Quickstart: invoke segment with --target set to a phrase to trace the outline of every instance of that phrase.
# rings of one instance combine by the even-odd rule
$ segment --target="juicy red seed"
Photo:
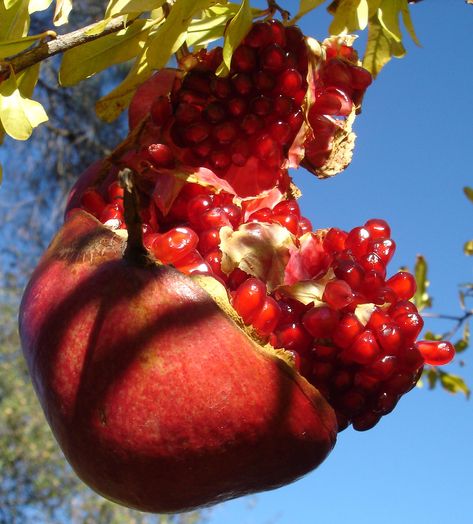
[[[397,367],[398,363],[398,358],[393,355],[385,355],[377,360],[365,369],[369,374],[383,381],[388,379],[395,371]]]
[[[176,227],[163,234],[153,242],[152,249],[155,256],[165,264],[173,263],[184,257],[194,250],[198,243],[198,236],[193,230],[187,227]]]
[[[242,98],[232,98],[228,103],[227,107],[228,111],[232,116],[236,117],[240,117],[247,112],[248,105],[246,100]]]
[[[437,366],[448,364],[455,357],[455,348],[449,341],[433,341],[423,340],[417,342],[415,346],[424,358],[426,364]]]
[[[231,95],[232,91],[232,87],[229,79],[220,77],[214,77],[211,83],[211,89],[217,98],[223,99],[227,98]]]
[[[308,115],[309,122],[316,137],[326,136],[327,137],[332,137],[337,129],[337,125],[331,120],[325,116],[316,114],[309,111],[309,117]]]
[[[102,211],[105,207],[106,203],[103,197],[96,190],[90,189],[85,191],[81,197],[81,205],[83,209],[84,209],[96,217],[99,217]]]
[[[352,65],[350,67],[350,71],[352,79],[352,86],[354,89],[365,90],[372,82],[372,77],[370,73],[365,69],[359,66]]]
[[[281,71],[285,66],[286,62],[285,51],[277,44],[270,44],[261,51],[260,58],[260,64],[263,69],[268,70],[274,72]]]
[[[363,369],[355,374],[354,381],[355,386],[368,392],[373,392],[379,385],[379,380],[368,373],[364,367]]]
[[[350,417],[362,411],[366,401],[365,396],[361,393],[355,390],[350,390],[339,397],[337,401],[337,407],[344,413]]]
[[[384,387],[389,391],[396,394],[402,394],[406,393],[412,389],[415,385],[417,381],[417,375],[414,373],[397,373],[392,377],[388,380],[384,382]]]
[[[198,122],[187,127],[183,131],[183,135],[186,140],[191,144],[197,144],[205,140],[209,135],[210,130],[208,125],[204,122]]]
[[[412,343],[416,340],[423,328],[424,322],[421,316],[417,313],[410,313],[403,315],[398,315],[395,320],[400,329],[403,336],[407,342]]]
[[[270,43],[272,39],[272,30],[267,22],[255,22],[251,28],[244,41],[246,45],[255,48],[260,48]]]
[[[245,324],[251,324],[260,312],[265,302],[266,296],[266,286],[261,280],[251,277],[241,284],[236,291],[233,298],[233,306],[237,312],[242,318]]]
[[[336,88],[324,88],[326,89],[321,89],[316,92],[316,97],[311,110],[313,114],[337,116],[348,116],[352,110],[353,104],[351,100],[344,91]]]
[[[235,204],[230,203],[222,206],[222,208],[225,213],[230,221],[231,225],[235,228],[240,224],[241,220],[241,208],[235,205]]]
[[[272,216],[272,210],[268,208],[263,208],[254,212],[249,216],[248,221],[249,222],[269,222]]]
[[[312,308],[304,314],[302,321],[304,326],[311,335],[315,338],[325,338],[331,336],[338,323],[339,315],[334,309],[326,306],[321,306]]]
[[[301,216],[300,212],[300,208],[296,200],[292,199],[288,200],[284,200],[275,205],[273,209],[273,213],[278,214],[293,214],[300,218]]]
[[[212,132],[212,137],[216,140],[221,144],[227,144],[231,142],[236,136],[238,131],[237,126],[234,122],[224,122],[216,126],[215,126]]]
[[[260,137],[258,141],[253,145],[253,149],[256,155],[263,160],[270,160],[278,158],[279,149],[276,142],[268,135],[263,135],[265,136]]]
[[[115,204],[107,204],[100,214],[99,218],[100,222],[104,223],[110,220],[119,220],[121,224],[123,217],[123,212],[119,205]]]
[[[381,420],[381,415],[373,412],[367,412],[357,416],[353,418],[352,423],[353,428],[357,431],[366,431],[371,429]]]
[[[345,391],[351,387],[353,383],[353,378],[352,374],[346,369],[339,369],[334,375],[332,379],[332,385],[337,392]]]
[[[243,166],[247,161],[250,154],[249,146],[247,140],[240,139],[233,142],[230,147],[231,159],[234,164],[238,166]]]
[[[256,115],[250,113],[246,115],[243,119],[241,123],[241,128],[247,135],[251,135],[258,131],[263,127],[263,123],[261,119]]]
[[[294,133],[298,132],[304,120],[304,116],[302,110],[298,109],[297,110],[290,114],[288,120],[288,122],[291,128]]]
[[[213,141],[209,138],[208,138],[198,144],[193,146],[192,150],[194,154],[195,154],[200,158],[206,158],[214,148]]]
[[[230,226],[231,223],[228,217],[223,208],[218,207],[214,207],[203,213],[202,214],[199,220],[199,225],[202,230],[214,228],[219,229],[225,226]]]
[[[351,89],[352,85],[352,77],[350,71],[350,66],[345,62],[339,59],[330,59],[323,67],[321,73],[321,77],[325,84],[325,85]]]
[[[334,364],[327,362],[316,362],[312,369],[312,378],[316,383],[321,382],[327,382],[331,377],[334,371]]]
[[[211,196],[203,194],[194,197],[188,202],[187,209],[187,215],[190,222],[195,225],[199,224],[202,214],[209,210],[213,207],[213,200]]]
[[[302,356],[303,356],[309,353],[312,342],[312,338],[301,323],[291,323],[278,327],[276,332],[277,342],[277,347],[289,350],[297,351]]]
[[[385,265],[381,259],[376,253],[369,252],[357,258],[359,262],[365,271],[374,271],[381,275],[384,279],[386,275],[386,269]]]
[[[211,251],[213,251],[217,249],[220,243],[219,229],[215,228],[211,228],[203,231],[199,234],[199,238],[198,249],[200,253],[204,255]]]
[[[271,297],[267,296],[259,314],[254,319],[252,323],[255,328],[261,336],[269,336],[275,329],[281,317],[281,309],[277,302]]]
[[[143,244],[146,249],[152,252],[152,248],[154,243],[161,235],[158,233],[145,233],[147,234],[143,234]]]
[[[229,153],[225,151],[219,150],[221,151],[212,151],[210,154],[210,161],[213,166],[218,169],[223,169],[227,167],[231,162],[231,158]]]
[[[277,143],[281,145],[285,145],[288,143],[292,133],[292,131],[288,123],[283,121],[277,121],[271,123],[269,129],[269,134]]]
[[[283,95],[278,95],[280,96],[275,97],[273,103],[273,109],[276,115],[280,117],[287,117],[294,112],[294,105],[292,99]]]
[[[148,148],[148,153],[150,158],[155,166],[159,168],[170,168],[174,167],[175,163],[174,156],[171,149],[167,145],[163,144],[151,144]]]
[[[153,121],[155,125],[161,126],[167,122],[171,116],[172,112],[172,107],[169,98],[166,96],[159,96],[152,104],[150,110],[150,114]]]
[[[343,349],[349,347],[360,334],[364,331],[364,327],[355,315],[351,313],[344,314],[335,329],[333,335],[333,340],[336,345]]]
[[[111,183],[107,189],[107,192],[110,200],[122,199],[124,196],[124,190],[117,181],[115,181]]]
[[[207,102],[207,96],[200,94],[193,90],[188,90],[182,89],[178,91],[178,102],[184,104],[188,104],[192,106],[196,109],[199,109],[205,106]]]
[[[304,36],[301,30],[296,26],[290,26],[285,28],[286,41],[287,47],[292,49],[299,50],[304,46]]]
[[[369,230],[372,239],[385,239],[391,237],[391,230],[389,224],[385,220],[381,219],[369,219],[364,225],[365,228]]]
[[[353,300],[354,296],[351,287],[343,280],[334,280],[327,283],[322,297],[323,301],[327,303],[331,308],[338,310],[343,308],[349,305]]]
[[[211,86],[210,85],[210,78],[208,73],[204,73],[197,71],[191,71],[185,76],[182,87],[185,89],[188,89],[196,91],[201,94],[206,95],[210,93]]]
[[[360,257],[364,255],[368,252],[370,236],[369,230],[363,227],[356,227],[351,230],[346,238],[345,244],[345,248],[351,251],[356,258]]]
[[[302,315],[307,311],[307,307],[297,300],[289,299],[284,300],[279,300],[278,303],[281,309],[281,314],[280,325],[289,324],[295,322],[299,322]]]
[[[365,272],[362,289],[368,296],[372,298],[376,296],[380,292],[384,285],[384,276],[374,270],[370,270]]]
[[[380,351],[380,349],[375,337],[374,333],[369,330],[366,330],[358,336],[350,347],[344,350],[344,356],[349,360],[362,364],[369,364],[375,361]]]
[[[201,274],[212,274],[212,270],[202,257],[196,250],[192,250],[192,251],[182,258],[175,262],[175,267],[181,272],[188,275],[196,273]]]
[[[392,391],[384,391],[378,395],[375,402],[374,407],[374,411],[380,414],[385,415],[393,411],[397,404],[399,400],[400,396]]]
[[[286,45],[286,35],[285,28],[282,23],[274,19],[267,21],[271,31],[271,41],[283,47]]]
[[[231,66],[233,71],[240,72],[248,72],[254,69],[257,61],[256,53],[250,46],[240,45],[233,54],[232,59]]]
[[[271,112],[272,108],[272,103],[271,99],[261,94],[260,96],[253,98],[250,103],[250,108],[253,113],[259,116],[266,116]]]
[[[414,276],[407,272],[403,271],[399,272],[386,281],[386,285],[394,291],[398,297],[402,300],[408,300],[413,297],[415,293],[417,288],[416,283]]]
[[[175,117],[176,121],[182,124],[188,124],[196,122],[200,119],[201,110],[196,106],[192,104],[188,103],[181,103],[176,107]]]
[[[390,307],[389,313],[392,318],[396,320],[398,316],[402,316],[406,315],[410,313],[419,313],[414,303],[407,300],[403,300],[397,302]]]
[[[207,121],[211,123],[218,123],[223,121],[226,117],[226,111],[225,107],[222,103],[218,102],[210,103],[204,111],[204,114]]]
[[[221,268],[222,258],[222,254],[219,250],[215,250],[206,254],[204,258],[206,263],[209,265],[215,275],[216,275],[223,279],[226,275],[223,272]]]
[[[394,241],[388,237],[383,239],[378,239],[371,243],[369,248],[371,252],[375,253],[383,262],[386,266],[388,264],[394,255],[396,246]]]
[[[340,229],[334,228],[330,228],[326,234],[323,242],[324,248],[327,252],[331,253],[335,253],[343,251],[345,249],[345,245],[348,234]]]
[[[415,372],[424,366],[424,359],[422,355],[416,346],[408,346],[401,349],[399,353],[399,359],[402,367],[410,372]]]
[[[274,88],[275,84],[275,80],[273,75],[265,71],[259,70],[253,76],[254,84],[257,90],[261,92],[269,92]]]
[[[316,344],[312,349],[312,355],[315,360],[320,361],[332,361],[336,358],[339,351],[337,347],[328,345]]]
[[[309,232],[313,232],[313,227],[309,219],[302,217],[299,221],[299,225],[298,236],[301,236]]]
[[[228,286],[231,290],[235,290],[236,289],[244,282],[249,278],[249,275],[245,272],[243,271],[239,268],[235,268],[229,275],[227,280],[228,282]]]
[[[336,276],[340,279],[344,280],[351,288],[357,290],[362,286],[364,280],[365,272],[363,268],[356,262],[348,260],[340,260],[342,261],[337,261],[333,268]]]
[[[376,332],[376,337],[381,347],[385,353],[391,354],[395,354],[400,348],[403,342],[402,337],[401,331],[395,324],[391,323],[387,323],[382,325]]]
[[[293,214],[278,214],[272,213],[271,221],[277,222],[284,227],[289,231],[295,235],[297,235],[299,224],[299,219],[297,215]]]
[[[240,95],[245,96],[249,95],[253,88],[253,83],[250,77],[245,73],[238,73],[232,77],[232,82],[235,89]]]
[[[288,96],[294,96],[298,91],[302,87],[303,81],[301,74],[295,69],[287,69],[279,75],[277,83],[277,93]]]
[[[390,322],[390,318],[388,314],[387,314],[382,310],[378,308],[375,308],[372,313],[367,324],[367,328],[371,330],[377,331]]]

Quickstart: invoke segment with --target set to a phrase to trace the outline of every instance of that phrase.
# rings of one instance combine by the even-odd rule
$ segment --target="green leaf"
[[[470,187],[467,186],[463,188],[463,191],[467,198],[473,203],[473,189]]]
[[[240,7],[237,3],[229,3],[224,5],[217,5],[203,11],[200,19],[193,20],[188,28],[186,42],[188,46],[198,45],[202,46],[223,37],[225,28],[228,21],[236,15]],[[258,16],[255,12],[252,16]]]
[[[8,4],[0,1],[0,41],[6,41],[15,40],[27,35],[30,21],[28,10],[28,0],[14,0]]]
[[[415,44],[419,46],[421,45],[418,39],[413,25],[407,0],[401,0],[401,11],[404,25]]]
[[[40,62],[28,68],[20,73],[17,77],[17,81],[19,90],[22,96],[26,98],[31,98],[33,94],[35,87],[39,77],[40,67]]]
[[[225,37],[223,49],[223,61],[217,70],[217,75],[224,76],[229,73],[232,55],[234,51],[248,32],[252,23],[252,12],[250,7],[249,0],[243,0],[240,8],[234,17],[229,23],[225,31]]]
[[[350,33],[367,27],[369,8],[367,0],[341,0],[337,7],[334,18],[329,28],[329,33],[332,35],[336,35]]]
[[[137,13],[141,13],[151,11],[160,7],[164,4],[164,0],[110,0],[105,13],[104,18],[109,18],[124,14]]]
[[[369,18],[373,17],[377,12],[382,1],[383,0],[368,0],[369,10]]]
[[[69,15],[72,9],[72,0],[56,0],[56,6],[54,15],[53,22],[55,26],[60,26],[66,24],[68,21]]]
[[[464,253],[464,254],[469,256],[473,255],[473,240],[470,240],[465,243],[463,247]]]
[[[448,391],[454,394],[461,393],[465,395],[467,399],[470,397],[470,390],[463,379],[458,376],[443,372],[440,372],[440,381],[443,388]]]
[[[0,85],[0,120],[7,134],[18,140],[25,140],[29,138],[34,128],[38,126],[39,124],[48,120],[46,113],[40,103],[24,97],[20,93],[15,75],[12,73],[8,79],[3,81]]]
[[[130,60],[140,53],[150,29],[155,22],[139,19],[123,30],[73,48],[64,53],[59,72],[59,81],[62,86],[71,86],[95,74],[110,66]]]
[[[39,39],[44,38],[45,33],[41,33],[43,34],[34,35],[18,39],[0,42],[0,58],[5,58],[19,53],[28,48]]]
[[[400,0],[382,0],[382,1],[378,10],[378,18],[385,32],[394,40],[400,43],[402,40],[402,35],[399,22],[399,16],[401,8],[400,4]]]
[[[301,18],[306,14],[311,11],[323,4],[327,0],[300,0],[298,12],[292,20],[291,23],[294,23]]]
[[[29,9],[29,14],[34,14],[32,13],[43,11],[49,8],[53,0],[30,0],[29,2],[28,11]]]
[[[368,39],[365,54],[363,61],[363,65],[375,78],[392,56],[401,57],[405,55],[405,50],[401,43],[394,41],[389,34],[385,32],[377,17],[372,17],[368,26]]]
[[[414,302],[418,310],[421,311],[425,308],[431,306],[432,301],[427,291],[429,285],[429,281],[427,279],[428,266],[425,258],[419,255],[416,260],[416,262],[414,270],[414,274],[417,286],[416,292],[414,296]]]

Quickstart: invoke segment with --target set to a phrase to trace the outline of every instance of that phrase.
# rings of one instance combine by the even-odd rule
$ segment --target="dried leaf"
[[[463,188],[463,191],[466,196],[470,201],[471,202],[473,202],[473,188],[467,186]]]

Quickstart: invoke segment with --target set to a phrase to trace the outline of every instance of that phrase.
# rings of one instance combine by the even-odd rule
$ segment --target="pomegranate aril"
[[[373,412],[367,412],[352,418],[352,424],[353,428],[358,431],[366,431],[373,428],[379,421],[381,419],[381,415]]]
[[[375,337],[374,333],[369,330],[366,330],[360,334],[349,347],[344,350],[343,355],[347,360],[362,364],[369,364],[374,362],[380,353],[380,349]]]
[[[301,74],[295,69],[287,69],[279,75],[278,80],[276,84],[276,90],[278,94],[289,96],[294,96],[301,88],[303,84],[303,80]]]
[[[297,235],[298,231],[299,223],[299,219],[297,215],[291,213],[289,214],[276,214],[273,212],[271,219],[272,222],[276,222],[283,226],[289,231],[295,235]]]
[[[417,313],[407,313],[409,314],[399,315],[394,318],[401,331],[406,343],[412,343],[416,340],[423,328],[424,322],[421,316]]]
[[[227,144],[233,141],[237,134],[238,130],[237,126],[234,122],[228,121],[215,126],[212,132],[212,136],[218,143],[223,144]]]
[[[272,108],[272,103],[271,99],[263,95],[259,95],[259,96],[252,99],[250,103],[250,110],[255,114],[259,116],[266,116],[271,112]]]
[[[252,323],[255,328],[261,336],[269,336],[275,329],[281,317],[281,310],[277,302],[271,297],[267,296],[259,313],[254,319]]]
[[[215,151],[212,151],[209,158],[210,162],[214,168],[219,169],[225,169],[231,163],[231,159],[230,155],[227,151],[223,150],[219,150]]]
[[[381,259],[378,255],[372,252],[369,252],[364,255],[359,256],[358,259],[359,262],[365,271],[369,272],[370,271],[374,271],[380,275],[384,279],[386,275],[386,269],[385,265]]]
[[[107,190],[108,196],[110,200],[123,199],[124,195],[124,190],[121,186],[117,181],[113,181],[108,187]]]
[[[353,300],[354,296],[351,287],[343,280],[335,280],[327,282],[322,298],[328,305],[334,309],[339,310],[349,305]]]
[[[389,238],[374,240],[370,245],[369,250],[377,255],[382,261],[386,266],[390,261],[394,254],[396,246],[394,241]]]
[[[352,64],[350,67],[350,71],[352,79],[352,88],[360,90],[365,90],[372,82],[372,77],[370,73],[365,69],[361,67]]]
[[[365,273],[364,269],[356,262],[348,260],[342,260],[336,262],[333,269],[336,276],[346,282],[352,289],[356,290],[360,289],[364,281]]]
[[[292,131],[296,134],[299,130],[304,121],[304,116],[302,110],[298,109],[294,111],[289,115],[288,122],[290,126]]]
[[[190,145],[197,144],[205,140],[209,136],[210,130],[209,126],[204,122],[198,122],[187,127],[183,131],[183,135],[185,139]]]
[[[280,348],[297,351],[301,356],[308,355],[312,344],[312,338],[302,324],[296,322],[280,326],[279,326],[275,332],[277,339],[277,347]]]
[[[330,337],[337,325],[339,318],[338,312],[331,308],[326,306],[321,306],[312,308],[304,314],[302,321],[305,328],[314,338],[325,338]]]
[[[263,48],[260,54],[260,65],[262,69],[267,70],[272,72],[276,72],[280,71],[285,68],[286,62],[285,51],[277,44],[271,44],[264,48]]]
[[[157,125],[157,126],[161,126],[167,123],[172,114],[172,106],[170,101],[167,96],[160,96],[155,99],[150,109],[150,113],[153,123]]]
[[[156,240],[161,236],[159,233],[145,233],[147,234],[143,234],[143,244],[146,249],[150,251],[152,251],[153,245]]]
[[[364,369],[356,373],[354,379],[354,385],[360,389],[371,393],[375,391],[379,386],[379,382],[378,378],[371,375]]]
[[[263,125],[261,118],[256,115],[250,113],[245,116],[242,121],[240,127],[247,135],[251,135],[262,129]]]
[[[233,142],[230,147],[231,160],[235,165],[240,166],[245,165],[250,155],[249,146],[247,140],[240,139]]]
[[[238,73],[231,78],[233,86],[237,93],[243,96],[248,96],[253,89],[253,83],[250,77],[245,73]]]
[[[312,358],[317,361],[331,361],[335,360],[338,354],[339,350],[336,346],[325,345],[321,344],[316,344],[312,349]]]
[[[354,390],[350,390],[339,397],[336,402],[336,406],[340,409],[342,413],[346,415],[350,418],[361,412],[366,402],[365,396],[361,392]]]
[[[294,104],[291,98],[287,97],[283,95],[279,95],[273,99],[273,107],[274,113],[280,117],[287,117],[294,112]]]
[[[246,100],[242,98],[233,98],[228,102],[227,107],[228,111],[232,116],[236,117],[240,117],[246,113],[248,108],[248,104]]]
[[[345,62],[339,59],[332,59],[325,63],[321,71],[321,78],[326,86],[335,86],[335,87],[351,89],[352,87],[352,78],[349,65]]]
[[[233,306],[237,312],[242,318],[245,324],[250,324],[259,314],[265,302],[266,296],[266,286],[261,280],[251,277],[244,281],[237,289],[233,297]]]
[[[182,88],[192,90],[204,95],[208,95],[211,90],[211,78],[207,72],[191,71],[185,77],[183,83]]]
[[[175,266],[179,271],[185,274],[190,275],[195,273],[212,275],[212,270],[202,257],[196,250],[192,250],[192,251],[182,258],[175,262]]]
[[[257,91],[265,93],[266,92],[270,92],[274,88],[275,84],[275,80],[273,75],[265,71],[259,70],[253,76],[254,84]]]
[[[381,219],[370,219],[364,223],[364,227],[369,230],[372,239],[383,239],[391,237],[391,230],[389,224],[385,220]]]
[[[408,300],[413,297],[415,293],[417,288],[416,283],[414,276],[407,272],[401,271],[396,274],[386,281],[386,285],[394,291],[398,297],[402,300]]]
[[[201,113],[201,109],[195,105],[188,103],[180,103],[177,107],[175,113],[175,120],[180,124],[190,124],[196,122],[200,119]]]
[[[375,401],[373,411],[378,414],[385,415],[393,411],[397,404],[399,400],[400,396],[392,391],[382,391],[377,397]]]
[[[396,374],[388,380],[384,382],[384,386],[386,390],[395,394],[400,395],[404,394],[411,390],[415,385],[418,378],[416,373],[407,372],[405,373],[398,373]]]
[[[391,355],[385,355],[377,360],[372,364],[366,368],[366,372],[375,377],[383,381],[389,378],[395,371],[397,367],[398,363],[398,357]]]
[[[389,313],[392,318],[395,319],[400,316],[404,316],[410,313],[419,313],[414,303],[407,300],[401,300],[392,305],[389,310]]]
[[[315,95],[315,100],[312,109],[313,114],[339,116],[348,116],[352,110],[353,104],[351,100],[344,91],[336,88],[326,88],[318,90]]]
[[[448,364],[455,357],[455,348],[449,341],[435,341],[423,340],[417,342],[415,345],[416,349],[420,352],[425,361],[425,363],[434,366],[438,366]]]
[[[119,226],[123,220],[123,211],[122,206],[120,206],[115,203],[111,204],[107,204],[100,214],[99,218],[100,222],[105,223],[111,220],[116,220],[118,221],[115,225]]]
[[[199,234],[199,238],[198,249],[200,253],[204,255],[209,252],[217,249],[220,243],[219,229],[215,228],[211,228],[203,231]]]
[[[181,226],[171,229],[167,232],[159,236],[153,243],[151,247],[154,255],[162,262],[166,264],[174,263],[187,255],[194,250],[198,242],[198,236],[193,230],[187,227]]]
[[[312,232],[313,228],[311,223],[309,219],[302,217],[299,221],[298,237],[299,236],[301,236],[309,232]]]
[[[412,345],[413,346],[406,346],[402,348],[398,355],[399,359],[400,365],[404,369],[410,372],[415,372],[424,366],[424,358],[416,346]]]
[[[249,46],[255,48],[260,48],[270,43],[272,39],[272,31],[267,22],[255,22],[249,32],[244,39],[244,43]]]
[[[364,331],[364,327],[355,315],[351,313],[346,313],[341,318],[333,334],[333,341],[342,349],[349,347],[360,334]]]
[[[204,258],[205,261],[209,266],[212,269],[213,273],[222,279],[226,279],[226,276],[221,269],[222,255],[221,251],[215,250],[206,254]]]
[[[175,163],[174,155],[171,149],[167,145],[161,144],[152,144],[148,146],[148,153],[149,157],[154,165],[159,168],[170,168],[174,167]]]
[[[340,369],[333,375],[331,383],[333,387],[337,392],[337,393],[342,392],[348,390],[352,386],[353,382],[353,375],[346,369]]]
[[[376,330],[376,336],[379,343],[382,349],[386,353],[391,354],[395,354],[400,349],[403,342],[402,335],[400,330],[395,324],[391,323],[386,323],[388,324],[383,324],[380,328]]]
[[[231,94],[233,90],[231,83],[229,79],[224,77],[214,77],[211,82],[211,91],[217,98],[222,99],[228,98]]]
[[[351,251],[356,258],[360,257],[364,255],[368,252],[370,236],[369,230],[363,227],[356,227],[351,230],[346,238],[345,244],[345,248]]]
[[[332,253],[337,253],[343,251],[345,248],[346,241],[348,234],[340,229],[334,228],[330,228],[327,232],[324,239],[324,248],[327,252]]]
[[[327,362],[316,362],[312,368],[311,378],[317,383],[327,383],[333,374],[334,370],[334,364]]]
[[[202,214],[210,210],[213,206],[213,200],[212,196],[204,194],[200,194],[190,199],[187,205],[187,213],[188,219],[192,224],[199,225]]]
[[[81,198],[81,207],[93,215],[98,218],[107,204],[101,194],[97,191],[93,189],[89,189],[84,192]]]
[[[337,125],[329,118],[325,116],[314,113],[309,110],[309,117],[308,115],[309,122],[316,137],[319,138],[322,136],[332,137],[337,129]]]
[[[231,223],[224,209],[219,207],[214,207],[203,213],[200,218],[199,223],[201,230],[214,228],[219,229],[225,226],[231,226]]]
[[[280,21],[274,19],[270,19],[267,23],[268,23],[271,33],[271,41],[277,44],[283,48],[286,44],[286,33],[285,28]]]
[[[269,129],[269,134],[278,144],[282,145],[286,145],[289,141],[292,134],[292,130],[287,122],[277,121],[270,124]]]
[[[257,62],[257,57],[255,51],[251,47],[244,45],[239,45],[233,54],[231,63],[231,67],[233,71],[238,72],[248,72],[254,69]]]
[[[214,102],[209,104],[204,111],[204,115],[207,121],[211,123],[220,123],[226,118],[227,114],[225,106],[219,102]]]
[[[273,213],[278,214],[293,214],[300,218],[301,218],[300,208],[296,200],[292,199],[284,200],[275,205],[273,209]]]

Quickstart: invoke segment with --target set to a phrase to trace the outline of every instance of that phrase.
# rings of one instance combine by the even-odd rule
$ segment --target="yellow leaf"
[[[110,0],[105,13],[105,18],[108,18],[124,14],[137,13],[141,13],[151,11],[160,7],[164,4],[164,0]]]
[[[5,58],[19,53],[28,48],[35,42],[40,39],[44,37],[47,33],[40,33],[42,34],[34,35],[18,39],[0,42],[0,58]]]
[[[0,2],[0,41],[4,41],[15,40],[24,36],[27,34],[29,27],[28,0],[14,0],[8,3]]]
[[[31,98],[35,87],[39,77],[40,64],[39,62],[21,72],[17,77],[17,82],[19,90],[22,96],[26,98]]]
[[[37,102],[22,96],[18,88],[16,78],[12,72],[9,78],[0,84],[0,120],[7,134],[18,140],[25,140],[30,137],[33,129],[43,122],[47,121],[48,118],[41,104]]]
[[[380,5],[382,0],[368,0],[368,5],[369,9],[368,14],[369,18],[370,18],[376,14],[378,9]]]
[[[365,28],[368,22],[368,5],[367,0],[341,0],[337,7],[333,20],[329,28],[329,33],[332,35],[337,35],[350,33]]]
[[[108,18],[103,19],[97,22],[86,30],[85,34],[89,36],[94,36],[99,34],[103,32],[110,21],[112,19]]]
[[[56,4],[54,16],[53,21],[55,26],[60,26],[66,24],[68,21],[69,15],[72,9],[72,0],[56,0]]]
[[[404,24],[409,34],[414,42],[419,46],[421,45],[419,40],[418,40],[410,14],[410,12],[407,0],[401,0],[401,11]]]
[[[399,16],[401,8],[399,0],[382,0],[378,12],[378,18],[383,28],[392,38],[398,42],[402,42],[402,35],[399,22]]]
[[[147,53],[149,48],[145,48],[141,54],[137,58],[130,71],[124,81],[108,94],[100,99],[96,104],[96,112],[100,118],[107,122],[112,122],[127,108],[136,89],[141,84],[151,76],[152,70],[148,62]]]
[[[109,66],[130,60],[139,54],[143,46],[150,28],[154,22],[140,19],[123,30],[73,48],[64,53],[59,72],[59,80],[61,85],[70,86],[101,71]]]
[[[299,6],[299,10],[295,16],[291,21],[291,23],[294,23],[301,18],[306,14],[319,6],[327,0],[300,0]]]
[[[217,70],[217,75],[224,75],[229,73],[231,61],[233,52],[248,32],[252,23],[252,14],[249,2],[249,0],[243,0],[240,8],[228,25],[225,31],[225,37],[223,49],[223,61]]]
[[[48,9],[52,2],[52,0],[30,0],[28,8],[29,10],[29,14],[30,14]]]
[[[198,19],[192,21],[188,28],[186,42],[188,46],[199,45],[205,45],[222,37],[224,32],[227,21],[236,14],[240,6],[236,4],[232,3],[223,6],[219,5],[215,6],[203,11],[202,18]]]

